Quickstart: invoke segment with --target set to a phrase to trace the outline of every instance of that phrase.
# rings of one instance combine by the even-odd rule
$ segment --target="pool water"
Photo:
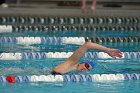
[[[100,81],[86,82],[74,82],[76,81],[70,82],[39,82],[21,83],[17,82],[12,84],[4,82],[0,82],[0,93],[54,93],[95,93],[139,93],[140,89],[140,80],[110,80],[106,81],[98,80]],[[12,75],[16,75],[14,76],[23,75],[37,75],[48,74],[48,72],[52,70],[55,66],[65,61],[67,59],[65,58],[47,58],[45,59],[37,59],[15,60],[0,60],[0,75],[5,75],[3,76]],[[105,32],[99,31],[98,32],[94,31],[83,32],[79,31],[64,31],[45,32],[37,32],[29,31],[31,32],[25,31],[16,33],[0,33],[1,37],[90,37],[88,38],[97,37],[106,37],[104,38],[111,37],[135,37],[139,38],[140,33],[139,31],[132,33],[134,32],[121,31],[123,32],[115,31],[113,32],[109,31]],[[140,58],[134,59],[101,59],[87,58],[83,57],[82,60],[84,59],[88,59],[93,60],[96,64],[95,68],[91,71],[76,73],[77,74],[86,74],[84,75],[91,74],[123,74],[130,73],[128,74],[135,73],[140,74]],[[3,43],[1,38],[0,47],[0,53],[13,53],[20,52],[18,53],[33,52],[72,52],[76,50],[80,45],[78,44],[73,44],[69,43],[69,44],[57,42],[58,43],[51,42],[36,44],[27,45],[23,44],[13,43]],[[140,42],[139,40],[136,42],[96,42],[98,43],[108,47],[120,49],[123,52],[139,52],[140,50]],[[88,52],[100,52],[97,50],[88,50]]]
[[[78,92],[85,93],[94,93],[92,92],[101,93],[127,93],[139,93],[140,89],[139,90],[140,82],[139,80],[126,80],[124,81],[118,80],[116,81],[104,81],[84,82],[55,82],[51,83],[47,82],[29,83],[16,83],[12,84],[6,83],[1,83],[0,85],[0,89],[1,93],[20,93],[18,92],[25,93],[45,93],[43,92],[55,93],[57,90],[57,93],[80,93]],[[32,60],[8,61],[1,61],[0,66],[1,70],[0,74],[3,75],[38,75],[47,74],[47,73],[47,71],[52,69],[57,65],[65,61],[67,59],[63,58],[58,59],[56,58],[49,58],[51,59],[34,60],[36,59]],[[107,59],[109,60],[93,60],[97,63],[95,68],[91,71],[79,73],[80,74],[115,74],[122,73],[120,74],[127,73],[139,73],[140,71],[140,66],[139,68],[140,62],[140,60],[138,59],[133,60],[135,59],[128,60],[122,59],[116,60],[118,59],[111,60]],[[13,52],[20,52],[38,51],[49,52],[50,51],[58,51],[56,50],[63,51],[58,48],[65,50],[64,51],[70,52],[68,51],[73,51],[79,46],[77,45],[58,45],[58,46],[55,50],[54,47],[53,49],[54,45],[49,45],[50,48],[44,49],[41,48],[44,46],[45,47],[48,45],[41,45],[43,46],[39,48],[39,50],[35,49],[33,49],[29,46],[27,46],[26,50],[25,48],[23,49],[24,46],[16,45],[17,48],[15,48],[9,49],[11,45],[1,45],[4,47],[0,50],[2,51]],[[22,68],[26,69],[26,72],[23,72],[19,70],[17,72],[16,69],[12,71],[13,70],[4,70],[1,68]],[[44,69],[46,72],[42,73],[41,73],[37,71],[41,70]],[[120,47],[120,49],[122,48],[122,51],[126,51],[125,50],[129,51],[129,49],[123,49],[125,48]],[[7,49],[9,50],[5,50],[3,49]],[[66,47],[61,47],[64,46]]]

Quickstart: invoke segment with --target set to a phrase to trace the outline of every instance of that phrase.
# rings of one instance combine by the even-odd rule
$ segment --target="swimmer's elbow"
[[[94,43],[90,42],[86,42],[85,41],[84,46],[89,49],[90,47],[91,49],[91,45]]]

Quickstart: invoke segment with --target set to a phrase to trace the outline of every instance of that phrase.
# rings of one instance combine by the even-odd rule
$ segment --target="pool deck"
[[[85,14],[82,14],[81,12],[81,8],[79,7],[69,7],[63,6],[65,7],[14,7],[4,8],[0,8],[0,16],[7,15],[18,15],[22,16],[26,15],[37,16],[57,16],[55,15],[60,16],[138,16],[139,18],[140,14],[140,7],[132,8],[123,7],[121,8],[111,8],[98,6],[94,12],[92,13],[90,13],[90,8],[87,8],[87,10]]]

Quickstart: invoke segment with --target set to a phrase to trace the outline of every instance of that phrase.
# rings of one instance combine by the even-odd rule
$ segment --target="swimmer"
[[[87,42],[85,43],[78,48],[64,63],[60,64],[55,67],[54,68],[51,72],[52,75],[57,75],[64,74],[68,73],[72,71],[88,71],[93,69],[95,65],[94,62],[93,62],[90,60],[86,60],[82,62],[79,62],[80,60],[84,55],[87,51],[89,49],[95,49],[106,52],[107,54],[114,58],[118,57],[122,57],[122,54],[120,50],[111,48],[108,48],[104,46],[94,43],[90,42]]]
[[[53,68],[53,70],[48,69],[50,68],[39,69],[33,67],[27,68],[15,68],[17,67],[4,68],[0,69],[0,75],[1,73],[10,74],[16,74],[14,73],[20,74],[18,73],[27,74],[46,74],[46,75],[51,73],[53,75],[60,75],[68,73],[74,71],[89,71],[93,69],[94,69],[95,65],[95,63],[93,61],[89,60],[80,61],[80,60],[84,55],[87,51],[89,49],[95,49],[100,50],[105,52],[109,55],[114,58],[118,57],[122,57],[122,54],[120,50],[116,49],[108,48],[98,44],[90,42],[86,42],[77,49],[65,62],[60,64]]]

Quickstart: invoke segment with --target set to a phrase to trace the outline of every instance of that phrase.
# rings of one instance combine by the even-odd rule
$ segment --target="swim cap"
[[[87,61],[81,61],[80,64],[87,63],[91,65],[92,68],[92,70],[95,66],[94,62],[90,60],[85,60]]]

